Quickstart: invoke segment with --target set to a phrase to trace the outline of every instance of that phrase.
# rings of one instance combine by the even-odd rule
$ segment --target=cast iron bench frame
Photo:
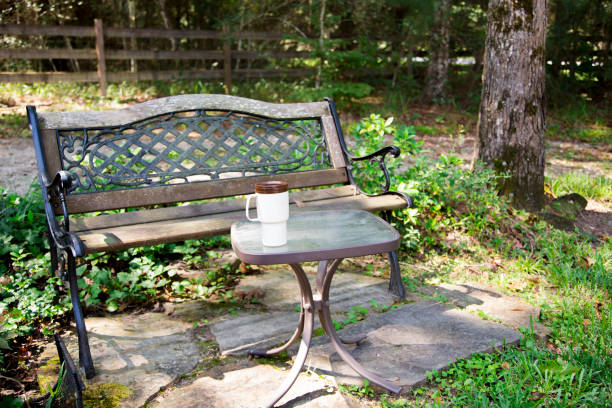
[[[114,111],[58,112],[37,113],[35,107],[27,106],[27,113],[33,139],[48,226],[52,271],[68,281],[79,342],[79,362],[89,379],[95,375],[83,314],[79,300],[75,258],[92,253],[114,251],[135,247],[202,238],[229,233],[232,223],[244,217],[244,200],[235,197],[251,193],[256,182],[270,180],[284,180],[296,191],[290,195],[291,211],[306,211],[330,209],[357,209],[381,213],[388,221],[392,210],[412,206],[411,199],[403,193],[391,191],[389,174],[384,162],[387,155],[398,157],[401,151],[395,146],[387,146],[364,157],[354,157],[347,150],[335,105],[330,98],[315,103],[275,104],[232,96],[202,94],[161,98]],[[353,163],[366,160],[379,165],[385,179],[380,194],[368,194],[360,189],[352,175]],[[400,300],[405,296],[396,251],[388,252],[391,273],[389,291]],[[91,217],[69,217],[76,214],[131,208],[144,208],[139,210]],[[150,209],[151,206],[204,200],[211,201],[180,206]]]

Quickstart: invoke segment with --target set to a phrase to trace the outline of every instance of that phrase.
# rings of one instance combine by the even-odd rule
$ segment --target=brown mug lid
[[[288,186],[287,182],[281,181],[267,181],[265,182],[259,182],[255,184],[255,192],[261,194],[271,194],[280,193],[288,191]]]

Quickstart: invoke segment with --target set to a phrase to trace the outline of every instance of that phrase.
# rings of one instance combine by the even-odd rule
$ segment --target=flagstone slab
[[[223,354],[243,354],[252,348],[263,348],[280,344],[289,339],[296,328],[299,318],[299,290],[293,274],[289,269],[271,269],[262,274],[247,276],[235,290],[246,292],[256,289],[263,292],[264,296],[260,301],[270,312],[264,314],[247,311],[240,312],[235,316],[230,316],[211,325],[211,330],[215,337]],[[380,308],[392,306],[393,298],[388,292],[388,283],[386,279],[376,278],[352,271],[343,271],[335,274],[331,287],[330,298],[332,317],[337,320],[343,320],[348,312],[355,306],[372,309],[372,303]],[[316,269],[307,267],[307,274],[312,286],[316,277]],[[321,326],[315,318],[315,330]]]
[[[538,322],[541,312],[540,308],[533,306],[518,298],[500,293],[497,289],[479,283],[453,284],[444,283],[436,286],[425,286],[418,288],[419,292],[431,297],[442,295],[453,305],[475,313],[483,314],[499,321],[504,324],[515,329],[533,327],[536,335],[543,339],[550,335],[551,330]]]
[[[261,364],[255,366],[223,373],[222,378],[213,378],[208,376],[200,377],[190,384],[172,389],[155,399],[151,406],[159,408],[249,408],[262,406],[281,384],[289,370],[280,370],[269,365]],[[347,401],[340,393],[336,393],[328,380],[317,375],[302,372],[297,379],[293,386],[275,406],[287,408],[291,407],[310,408],[346,408],[358,406],[355,402]]]
[[[194,369],[199,361],[200,353],[193,328],[190,323],[159,313],[145,313],[87,318],[86,322],[91,350],[97,374],[94,378],[86,381],[86,388],[95,388],[98,384],[115,383],[127,386],[132,395],[121,402],[120,407],[141,407],[149,397],[175,380],[178,376],[188,373]],[[78,345],[75,333],[67,333],[63,336],[71,356],[78,362]],[[43,361],[57,355],[54,344],[51,343],[41,357]]]
[[[365,320],[348,326],[339,332],[340,336],[349,337],[367,335],[366,339],[357,346],[349,346],[352,355],[366,368],[404,387],[418,386],[426,380],[426,372],[434,369],[442,370],[458,359],[466,358],[476,352],[490,352],[495,347],[516,344],[522,335],[517,331],[494,322],[483,320],[472,314],[431,300],[405,305],[388,312],[369,316]],[[361,384],[361,379],[336,353],[326,337],[322,336],[314,339],[308,366],[315,371],[332,375],[338,383]]]

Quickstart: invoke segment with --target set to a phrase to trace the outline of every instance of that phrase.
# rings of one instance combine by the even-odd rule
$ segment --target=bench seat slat
[[[93,217],[70,218],[70,231],[77,232],[99,229],[104,229],[146,223],[224,213],[245,209],[246,199],[232,199],[224,201],[215,201],[203,203],[135,211],[125,213],[100,215]],[[351,185],[315,190],[305,190],[291,193],[290,199],[293,204],[297,200],[304,203],[315,201],[349,196],[354,194],[355,190]],[[252,201],[251,208],[255,208],[256,202]]]
[[[205,204],[192,206],[199,207],[204,215],[191,216],[150,222],[79,231],[77,235],[83,241],[86,253],[94,253],[104,251],[111,251],[156,244],[174,242],[189,239],[198,239],[228,233],[233,222],[244,219],[244,200],[232,200],[243,203],[238,210],[211,214],[206,212]],[[384,210],[406,208],[406,202],[400,196],[386,195],[375,197],[369,197],[361,195],[346,195],[332,198],[304,201],[305,206],[299,207],[295,204],[291,204],[291,212],[297,212],[330,209],[358,209],[374,212]],[[115,214],[112,216],[128,216],[137,212]],[[156,210],[144,210],[138,212],[145,213]],[[146,218],[142,213],[139,217]]]
[[[157,205],[224,197],[228,197],[252,193],[256,182],[275,180],[285,181],[293,188],[301,188],[346,183],[348,179],[346,168],[317,170],[294,173],[286,173],[247,177],[216,180],[201,182],[174,184],[153,187],[103,191],[90,194],[80,194],[70,195],[66,198],[69,214]],[[56,211],[57,215],[61,215],[61,208],[57,207]]]

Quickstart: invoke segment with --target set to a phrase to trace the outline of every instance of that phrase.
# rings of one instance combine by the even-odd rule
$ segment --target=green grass
[[[576,171],[572,171],[555,178],[547,178],[547,183],[550,187],[551,192],[557,197],[566,194],[573,193],[577,193],[588,199],[600,201],[612,201],[612,180],[603,176],[595,176],[584,172]]]

